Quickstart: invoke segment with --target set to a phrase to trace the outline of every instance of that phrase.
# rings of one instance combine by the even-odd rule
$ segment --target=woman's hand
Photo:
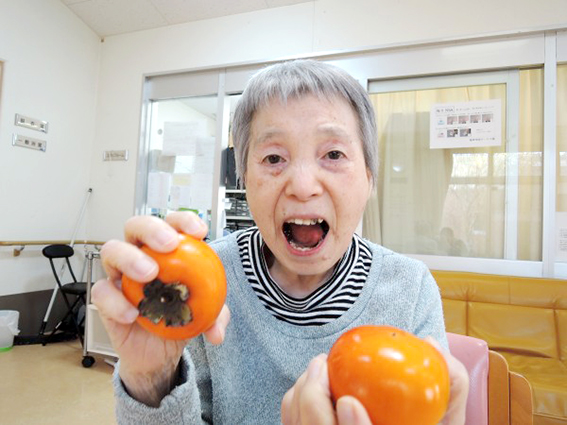
[[[177,375],[177,369],[182,353],[187,341],[166,340],[148,332],[137,324],[138,310],[125,298],[120,289],[121,276],[124,274],[137,281],[148,282],[154,279],[158,273],[158,267],[155,261],[138,249],[142,245],[146,245],[158,252],[171,252],[178,246],[177,232],[182,232],[202,239],[207,233],[207,225],[192,212],[170,214],[165,221],[150,216],[137,216],[128,220],[125,226],[125,242],[114,240],[107,242],[101,250],[102,263],[108,277],[99,281],[93,286],[91,294],[92,301],[97,307],[112,344],[120,359],[120,376],[127,390],[132,397],[150,406],[158,406],[161,400],[173,389]],[[204,333],[206,338],[213,344],[219,344],[223,341],[226,327],[230,319],[230,312],[225,304],[214,326]]]
[[[370,419],[363,405],[355,397],[345,396],[340,398],[337,402],[335,412],[330,394],[326,355],[321,354],[311,361],[306,372],[302,374],[295,384],[284,396],[281,407],[281,416],[283,425],[311,424],[316,425],[348,425],[371,425]],[[445,425],[465,425],[466,402],[468,396],[469,382],[468,373],[463,365],[449,353],[441,349],[438,343],[429,336],[426,340],[436,347],[446,359],[449,371],[451,387],[449,404],[445,415],[441,423]]]
[[[337,402],[335,412],[330,394],[326,354],[321,354],[311,361],[306,371],[299,378],[295,384],[284,396],[281,406],[281,417],[283,425],[298,425],[302,424],[311,425],[372,425],[369,417],[361,403],[353,397],[347,396],[341,397]]]
[[[447,351],[442,349],[436,340],[430,336],[424,339],[430,343],[441,352],[445,359],[449,370],[450,386],[450,398],[448,407],[441,423],[443,425],[461,425],[465,424],[466,414],[466,407],[469,390],[469,375],[464,365]]]

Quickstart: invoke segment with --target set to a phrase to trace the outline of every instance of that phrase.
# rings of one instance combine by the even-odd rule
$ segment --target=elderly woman
[[[121,361],[114,378],[119,423],[152,424],[164,423],[285,424],[369,424],[369,419],[360,402],[347,396],[334,405],[330,400],[325,354],[344,331],[363,324],[389,324],[423,337],[432,337],[443,347],[447,347],[440,296],[435,282],[424,265],[361,238],[355,232],[376,179],[378,163],[374,114],[365,90],[346,72],[326,64],[305,60],[272,65],[253,76],[236,109],[233,124],[238,173],[245,183],[248,203],[257,227],[235,233],[211,243],[224,264],[228,283],[227,302],[214,326],[203,335],[187,342],[166,341],[143,330],[135,321],[138,311],[123,296],[118,287],[122,274],[149,283],[159,272],[156,263],[137,248],[143,243],[160,252],[172,251],[177,245],[176,231],[204,237],[207,226],[191,213],[173,213],[164,221],[150,217],[134,217],[125,224],[126,242],[109,241],[101,252],[108,279],[97,282],[91,294]],[[463,366],[446,352],[452,379],[451,401],[444,423],[462,423],[468,386]]]

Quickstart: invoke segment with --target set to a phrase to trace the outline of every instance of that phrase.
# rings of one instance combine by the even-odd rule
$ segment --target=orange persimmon
[[[167,253],[155,252],[145,245],[140,249],[156,261],[159,267],[158,277],[151,282],[137,282],[124,275],[122,279],[122,290],[127,299],[139,309],[138,323],[147,330],[164,338],[179,340],[193,338],[212,326],[219,314],[225,302],[227,289],[224,268],[218,256],[206,243],[191,236],[179,233],[179,246],[174,251]]]
[[[345,395],[354,396],[364,405],[374,425],[433,425],[438,423],[444,415],[448,405],[450,386],[448,367],[442,354],[430,344],[405,331],[389,326],[362,326],[350,330],[341,335],[331,349],[328,358],[328,367],[331,393],[334,401]]]

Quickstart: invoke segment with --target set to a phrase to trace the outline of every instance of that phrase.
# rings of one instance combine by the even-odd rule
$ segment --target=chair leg
[[[73,304],[70,303],[66,295],[62,292],[61,293],[65,303],[67,307],[67,313],[60,322],[56,325],[54,329],[46,339],[41,344],[45,346],[51,339],[68,317],[70,317],[73,323],[77,335],[80,340],[81,346],[84,346],[83,335],[80,329],[80,325],[77,321],[75,314],[75,307],[80,303],[85,304],[83,296],[77,296],[77,297]]]
[[[78,337],[80,341],[82,348],[84,345],[83,336],[83,332],[81,332],[80,325],[78,321],[77,322],[76,314],[80,308],[80,304],[81,305],[84,305],[84,303],[81,296],[77,296],[77,298],[71,307],[70,311],[67,314],[71,316],[71,319],[73,323]],[[77,309],[77,311],[75,314],[75,308],[78,304],[79,306]]]

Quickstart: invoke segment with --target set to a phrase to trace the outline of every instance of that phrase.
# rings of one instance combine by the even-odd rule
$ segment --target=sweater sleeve
[[[446,335],[441,298],[438,286],[433,277],[425,265],[423,267],[420,289],[418,297],[418,301],[415,309],[412,324],[414,330],[414,334],[421,338],[431,336],[438,341],[443,348],[448,349],[448,343]]]
[[[116,368],[113,378],[116,403],[116,416],[118,424],[138,425],[181,424],[188,425],[209,423],[202,418],[210,417],[210,412],[202,412],[199,391],[197,384],[196,370],[190,354],[186,348],[181,359],[180,384],[171,391],[161,402],[159,408],[150,407],[134,399],[127,393],[118,373],[119,363]]]

